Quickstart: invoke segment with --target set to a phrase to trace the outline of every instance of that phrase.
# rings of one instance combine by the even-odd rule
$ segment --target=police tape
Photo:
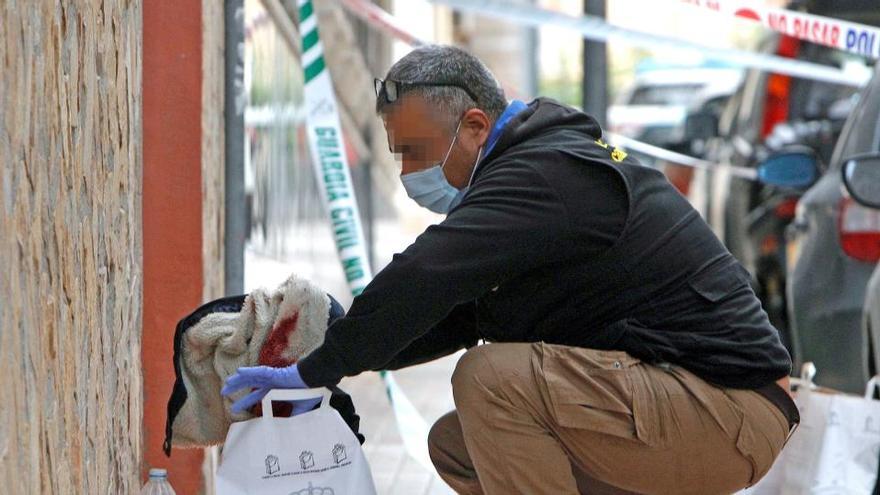
[[[329,214],[338,255],[343,266],[346,280],[354,296],[359,295],[372,278],[357,205],[345,152],[337,105],[329,72],[326,68],[322,44],[319,37],[317,24],[311,0],[299,0],[300,34],[302,41],[302,65],[304,69],[305,89],[304,93],[308,141],[316,174],[321,185],[320,192]]]
[[[366,0],[343,0],[342,3],[353,14],[364,21],[368,26],[376,29],[395,39],[403,42],[411,46],[418,46],[430,43],[408,31],[396,18],[380,7]],[[518,95],[522,93],[506,81],[502,81],[502,88],[509,94]]]
[[[412,46],[418,46],[428,43],[411,33],[390,14],[377,5],[365,0],[343,0],[343,5],[347,7],[350,11],[369,25],[377,28],[383,31],[388,35]]]
[[[686,4],[706,9],[718,13],[755,21],[774,31],[803,40],[839,49],[847,52],[874,58],[880,58],[880,28],[807,13],[761,5],[754,2],[731,0],[678,0]]]
[[[455,10],[473,13],[505,20],[522,25],[537,27],[550,25],[577,31],[585,38],[597,41],[612,41],[652,49],[671,49],[698,53],[710,58],[740,66],[754,68],[801,78],[858,87],[864,86],[870,76],[866,73],[848,73],[833,67],[776,56],[734,49],[712,48],[692,42],[615,26],[598,17],[585,15],[579,17],[531,6],[514,4],[500,0],[427,0],[432,3],[447,6]]]
[[[621,135],[613,133],[606,133],[609,142],[614,145],[644,154],[679,165],[705,170],[724,169],[734,176],[753,181],[759,180],[757,169],[729,164],[712,162],[669,150]]]
[[[327,70],[312,0],[299,0],[298,5],[305,85],[304,96],[305,102],[307,135],[313,163],[319,181],[321,194],[327,208],[337,250],[352,296],[359,295],[372,278],[364,237],[344,146],[337,104],[330,74]],[[382,372],[382,376],[406,450],[423,466],[433,469],[427,451],[427,424],[389,372]]]

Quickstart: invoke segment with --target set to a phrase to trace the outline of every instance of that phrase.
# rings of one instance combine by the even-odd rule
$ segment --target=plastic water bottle
[[[149,480],[143,487],[141,491],[141,495],[176,495],[176,494],[167,479],[167,471],[164,469],[154,469],[149,470]]]

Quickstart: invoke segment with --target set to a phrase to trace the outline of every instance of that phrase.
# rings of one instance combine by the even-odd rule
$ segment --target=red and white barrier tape
[[[710,48],[700,44],[676,38],[651,34],[610,24],[603,19],[595,16],[573,16],[550,10],[498,0],[427,0],[432,3],[447,6],[455,10],[483,15],[527,26],[554,26],[572,30],[581,34],[584,38],[599,41],[606,41],[654,49],[670,49],[701,54],[706,57],[744,67],[749,67],[806,79],[859,87],[864,86],[870,76],[866,73],[849,73],[833,67],[799,60],[735,49]]]
[[[761,5],[755,2],[736,0],[679,0],[686,4],[706,9],[721,14],[752,20],[774,31],[803,40],[839,49],[848,52],[873,58],[880,58],[880,28],[807,13]]]
[[[347,7],[352,13],[363,20],[368,24],[379,29],[394,38],[413,46],[423,45],[429,43],[411,33],[398,22],[396,18],[378,6],[366,0],[342,0],[343,5]]]

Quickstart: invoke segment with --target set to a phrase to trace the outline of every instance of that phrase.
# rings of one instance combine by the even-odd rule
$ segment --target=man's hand
[[[244,397],[233,403],[232,411],[238,413],[249,409],[262,400],[271,389],[287,388],[294,389],[309,388],[301,378],[296,364],[281,368],[275,368],[267,366],[247,367],[239,368],[236,373],[227,378],[221,394],[227,396],[239,390],[246,388],[256,388]],[[311,410],[320,402],[321,398],[293,402],[293,415]]]

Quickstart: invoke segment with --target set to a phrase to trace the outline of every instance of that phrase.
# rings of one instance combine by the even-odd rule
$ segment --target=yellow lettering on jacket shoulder
[[[611,152],[611,156],[612,160],[616,162],[620,162],[626,158],[627,154],[624,150],[614,147]],[[600,138],[593,141],[598,145],[605,149],[609,149],[610,145],[604,141]]]

